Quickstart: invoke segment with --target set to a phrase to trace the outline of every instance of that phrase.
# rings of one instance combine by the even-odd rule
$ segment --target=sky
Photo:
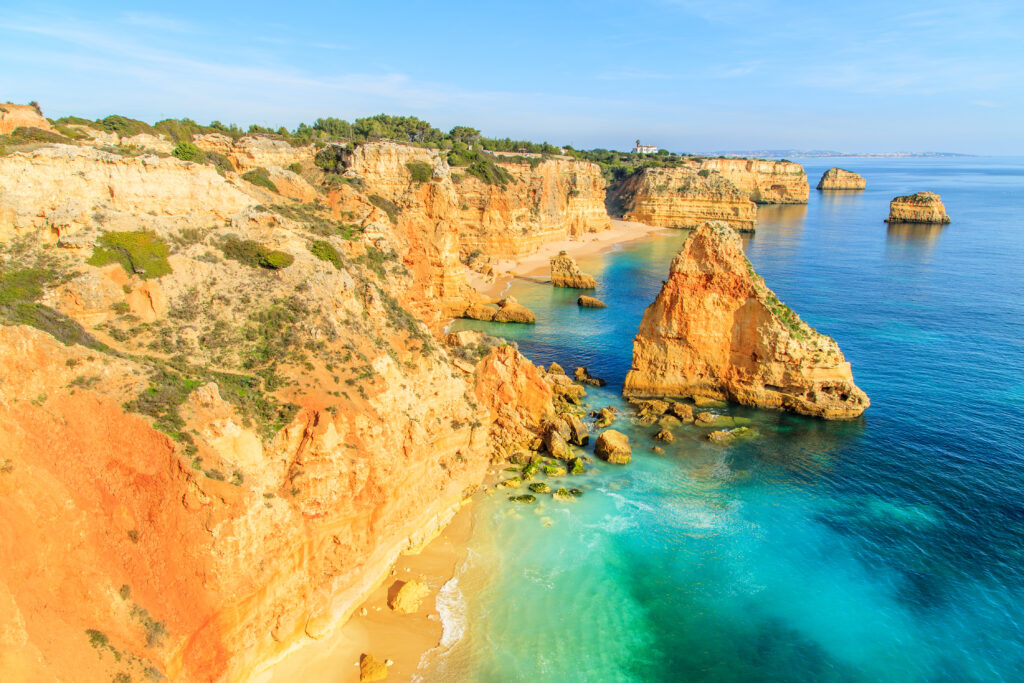
[[[383,112],[418,116],[447,131],[454,125],[472,125],[488,136],[617,149],[630,149],[636,139],[677,152],[780,149],[828,149],[846,152],[932,151],[1024,155],[1024,0],[811,2],[763,0],[682,0],[475,2],[196,2],[152,3],[96,1],[70,4],[0,0],[0,101],[38,101],[49,118],[73,114],[93,119],[115,113],[152,122],[166,117],[290,127],[326,116],[351,119]]]

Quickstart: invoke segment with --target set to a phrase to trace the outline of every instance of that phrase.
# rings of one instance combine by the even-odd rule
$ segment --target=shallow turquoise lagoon
[[[656,456],[651,427],[633,425],[627,410],[614,426],[630,435],[635,459],[625,468],[596,463],[586,475],[566,479],[586,492],[575,504],[513,505],[503,493],[479,496],[468,560],[440,595],[446,647],[423,678],[456,681],[765,681],[1010,681],[1024,674],[1024,159],[848,160],[805,163],[812,186],[828,166],[839,165],[864,174],[869,188],[862,193],[824,194],[812,190],[808,207],[760,207],[758,233],[745,241],[748,255],[771,288],[812,326],[836,338],[873,405],[860,420],[836,423],[729,405],[715,411],[749,418],[760,437],[725,448],[706,443],[697,428],[675,428],[677,439]],[[539,315],[537,326],[461,324],[513,338],[534,362],[587,367],[610,385],[588,391],[591,407],[625,406],[617,394],[630,363],[632,336],[685,236],[681,231],[580,262],[598,278],[608,310],[577,309],[576,292],[519,280],[510,292]],[[953,222],[945,227],[886,226],[888,199],[920,190],[940,192]]]

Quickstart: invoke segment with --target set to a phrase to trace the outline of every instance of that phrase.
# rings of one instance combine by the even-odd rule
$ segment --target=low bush
[[[401,208],[394,203],[376,194],[372,194],[367,197],[371,204],[383,210],[388,216],[389,220],[393,223],[397,223],[397,219],[401,212]]]
[[[202,163],[204,160],[204,154],[202,150],[193,143],[189,141],[184,141],[177,144],[171,154],[181,160]]]
[[[434,170],[430,164],[423,162],[407,162],[406,166],[410,173],[412,181],[416,183],[424,183],[430,181]]]
[[[335,247],[331,243],[321,240],[312,241],[310,248],[311,253],[320,260],[327,261],[333,264],[335,268],[341,270],[343,263],[343,259]]]
[[[30,142],[53,143],[68,142],[67,138],[57,133],[39,128],[38,127],[19,127],[13,130],[10,136],[13,141],[18,142]]]
[[[152,231],[135,231],[131,232],[106,232],[99,239],[100,244],[86,263],[95,266],[102,266],[112,263],[119,263],[129,275],[137,274],[144,279],[161,277],[172,272],[167,259],[170,252],[167,244]]]
[[[242,240],[235,237],[227,237],[219,247],[226,257],[252,267],[256,267],[273,270],[283,269],[291,265],[295,258],[285,252],[270,249],[252,240]]]
[[[276,187],[269,177],[269,173],[266,168],[258,167],[242,174],[241,177],[252,184],[266,188],[273,192],[278,192]]]
[[[468,175],[472,175],[488,184],[505,186],[513,179],[510,173],[505,169],[488,160],[482,160],[471,163],[466,171]]]
[[[288,170],[292,171],[292,172],[297,174],[301,174],[302,170],[302,165],[298,162],[294,162],[288,166]]]

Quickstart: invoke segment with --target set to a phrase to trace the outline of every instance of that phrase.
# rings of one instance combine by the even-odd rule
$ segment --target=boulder
[[[631,456],[631,448],[629,442],[628,437],[624,434],[615,430],[606,430],[600,434],[595,445],[595,455],[603,460],[613,464],[626,464],[630,462]]]
[[[585,469],[584,464],[582,459],[578,457],[573,457],[569,462],[568,473],[574,475],[580,475],[585,473]]]
[[[550,261],[552,282],[554,286],[581,289],[596,289],[596,282],[593,277],[582,272],[573,258],[569,256],[563,250],[558,256],[552,257]]]
[[[675,402],[671,404],[668,412],[684,423],[690,423],[694,421],[693,407],[688,404]]]
[[[573,456],[572,450],[566,439],[558,429],[553,426],[549,428],[544,437],[544,444],[549,454],[553,457],[562,460],[570,460]]]
[[[370,654],[364,653],[360,655],[359,667],[360,671],[359,678],[360,682],[367,681],[377,681],[387,679],[388,671],[386,663],[376,659]]]
[[[568,426],[569,434],[566,440],[571,444],[581,446],[585,446],[589,441],[589,430],[583,422],[577,415],[570,413],[563,413],[558,417]]]
[[[592,376],[589,372],[586,367],[580,366],[574,372],[574,379],[578,382],[595,386],[606,386],[606,380]]]
[[[516,299],[512,297],[508,297],[499,303],[499,309],[494,315],[492,319],[495,322],[502,322],[526,324],[534,324],[536,321],[536,316],[531,310],[518,303]]]
[[[912,195],[895,197],[890,203],[890,210],[886,223],[918,223],[945,224],[951,222],[939,195],[931,192],[919,192]]]
[[[594,308],[607,308],[607,304],[598,298],[585,295],[581,295],[577,300],[577,304],[579,307]]]
[[[430,588],[420,581],[410,580],[412,581],[397,581],[389,588],[387,605],[397,614],[409,614],[418,611],[421,602],[430,592]]]
[[[566,475],[567,471],[565,467],[554,465],[546,465],[542,468],[546,476],[557,477]]]
[[[529,490],[534,493],[548,493],[552,490],[548,484],[541,482],[537,482],[529,485]]]
[[[654,439],[667,443],[674,441],[674,435],[668,429],[662,429],[654,435]]]

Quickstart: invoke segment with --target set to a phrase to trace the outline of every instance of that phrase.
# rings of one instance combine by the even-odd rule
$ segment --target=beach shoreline
[[[493,267],[498,276],[492,281],[477,273],[471,272],[467,275],[468,284],[482,294],[493,299],[499,299],[505,294],[512,280],[519,277],[532,279],[548,275],[550,259],[564,251],[575,260],[611,251],[622,245],[650,238],[651,236],[670,233],[675,229],[649,225],[637,222],[612,219],[612,228],[601,232],[585,234],[578,239],[568,239],[549,242],[532,254],[499,260]]]

